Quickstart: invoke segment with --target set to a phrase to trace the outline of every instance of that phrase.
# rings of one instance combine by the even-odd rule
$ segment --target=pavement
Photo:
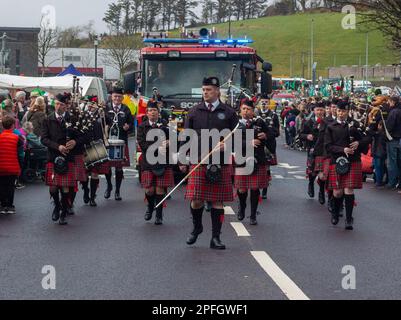
[[[184,187],[180,188],[167,203],[163,227],[143,220],[146,206],[134,167],[127,169],[122,191],[123,202],[104,199],[105,182],[102,178],[96,209],[83,204],[81,190],[77,197],[74,217],[68,218],[69,226],[55,225],[51,220],[52,209],[47,188],[39,181],[16,192],[17,215],[0,217],[0,299],[93,299],[178,300],[252,300],[401,299],[401,271],[399,258],[401,254],[401,196],[395,192],[374,189],[369,179],[364,188],[356,193],[355,228],[353,232],[345,231],[343,221],[335,228],[330,223],[330,217],[326,208],[307,196],[307,182],[305,178],[305,153],[289,150],[280,146],[278,152],[280,165],[273,169],[273,181],[269,191],[269,199],[260,205],[259,226],[249,226],[249,218],[239,224],[234,213],[238,203],[226,204],[226,220],[222,232],[222,240],[228,246],[226,251],[214,251],[208,248],[211,235],[211,223],[208,213],[204,214],[205,231],[194,246],[188,246],[185,242],[191,230],[189,203],[184,200]],[[55,289],[46,290],[43,286],[47,275],[45,266],[50,266],[55,272]]]

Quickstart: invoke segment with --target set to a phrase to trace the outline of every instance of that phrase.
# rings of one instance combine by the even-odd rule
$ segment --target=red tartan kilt
[[[235,175],[234,182],[234,187],[237,189],[252,189],[250,190],[262,189],[267,188],[269,183],[269,177],[267,173],[268,168],[267,164],[263,166],[258,166],[255,172],[251,175]]]
[[[329,169],[328,182],[328,187],[327,185],[328,190],[339,190],[348,188],[349,189],[363,189],[363,179],[362,166],[361,162],[351,162],[351,169],[349,173],[345,175],[338,175],[336,172],[336,166],[331,164]]]
[[[324,161],[325,161],[325,157],[319,156],[318,155],[315,159],[315,163],[314,170],[315,172],[319,172],[323,171]]]
[[[77,179],[76,178],[76,172],[75,165],[73,162],[69,162],[68,165],[68,171],[66,174],[62,175],[56,174],[54,171],[54,163],[52,162],[48,162],[46,168],[45,182],[47,186],[54,187],[75,187]]]
[[[271,161],[269,161],[269,165],[272,166],[277,166],[278,164],[278,162],[277,155],[273,155],[273,157]]]
[[[84,156],[82,155],[76,155],[74,160],[75,162],[75,166],[74,166],[76,171],[75,176],[76,174],[76,180],[80,182],[86,182],[88,178],[87,170],[86,170],[84,162]]]
[[[155,176],[152,172],[147,170],[142,172],[141,177],[141,184],[143,188],[148,189],[152,187],[156,187],[165,188],[172,187],[175,185],[174,180],[174,174],[172,168],[167,168],[163,176],[159,177]]]
[[[233,202],[233,195],[232,174],[233,172],[232,165],[226,165],[222,166],[222,182],[219,184],[213,184],[209,183],[206,179],[206,174],[207,166],[201,166],[189,177],[186,192],[185,198],[189,200],[193,200],[213,202]],[[195,165],[190,166],[190,170],[194,169]]]
[[[106,162],[99,164],[94,166],[94,167],[87,170],[88,175],[89,174],[92,173],[100,175],[109,173],[110,169],[110,164],[109,166],[108,162]]]
[[[117,168],[129,167],[131,166],[130,161],[129,148],[127,143],[125,146],[125,156],[124,160],[116,161],[108,161],[105,165],[109,169],[108,172],[112,167]]]

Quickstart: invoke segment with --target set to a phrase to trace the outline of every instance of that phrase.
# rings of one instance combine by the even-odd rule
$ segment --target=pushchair
[[[47,158],[47,148],[41,144],[39,138],[34,135],[27,135],[27,146],[25,151],[24,166],[22,172],[22,178],[25,182],[30,183],[34,182],[38,177],[44,181],[45,177]]]

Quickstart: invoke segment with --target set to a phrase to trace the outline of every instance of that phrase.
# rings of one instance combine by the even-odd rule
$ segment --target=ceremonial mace
[[[170,191],[160,203],[156,205],[155,209],[157,209],[165,201],[177,190],[179,186],[181,186],[183,182],[187,180],[200,166],[204,164],[205,160],[206,162],[210,156],[220,148],[221,143],[225,143],[228,139],[232,137],[234,133],[239,129],[240,124],[239,122],[232,132],[225,137],[223,141],[219,142],[213,149],[210,153],[205,156],[198,165],[193,168],[187,175],[187,176],[183,178],[175,188]]]

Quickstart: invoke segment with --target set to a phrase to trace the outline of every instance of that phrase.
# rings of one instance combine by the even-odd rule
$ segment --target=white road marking
[[[277,179],[283,179],[285,178],[281,175],[274,175],[274,178]]]
[[[235,213],[233,209],[231,208],[233,207],[227,206],[223,209],[225,209],[225,215],[235,215]]]
[[[304,171],[291,171],[293,172],[288,172],[288,174],[302,174],[306,172]]]
[[[295,178],[299,180],[304,180],[307,179],[303,176],[294,175]]]
[[[266,252],[262,251],[251,251],[252,255],[259,264],[277,285],[287,297],[290,300],[310,300],[294,282],[285,274],[271,258]]]
[[[297,169],[301,167],[299,166],[291,166],[290,164],[286,163],[279,163],[278,166],[279,167],[292,170],[295,169]]]
[[[239,222],[231,222],[231,224],[234,229],[239,237],[250,237],[250,235],[249,233],[243,224]]]

